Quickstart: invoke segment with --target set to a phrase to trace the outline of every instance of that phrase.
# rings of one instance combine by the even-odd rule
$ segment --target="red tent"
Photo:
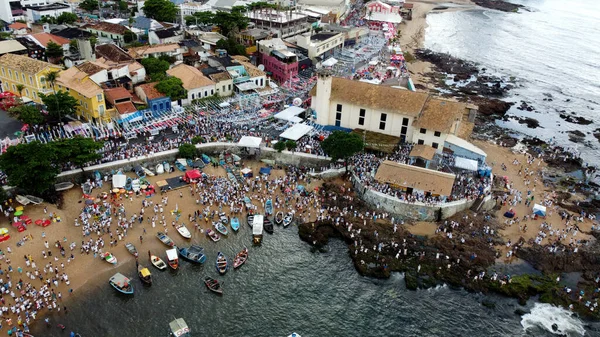
[[[198,170],[196,169],[192,169],[194,170],[190,170],[186,171],[184,176],[183,180],[189,183],[192,180],[198,180],[202,177],[202,173]]]

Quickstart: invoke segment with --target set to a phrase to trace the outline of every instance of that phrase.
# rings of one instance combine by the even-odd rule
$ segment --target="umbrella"
[[[117,188],[115,188],[111,191],[114,193],[118,193],[119,191],[119,189]]]
[[[40,225],[44,222],[40,219],[36,219],[34,223],[37,225]]]
[[[8,233],[8,229],[6,228],[0,228],[0,235],[3,235]]]
[[[119,193],[124,193],[127,191],[125,189],[121,188],[119,191]]]
[[[146,189],[149,187],[146,185],[141,185],[141,187],[140,185],[141,189],[145,190]]]

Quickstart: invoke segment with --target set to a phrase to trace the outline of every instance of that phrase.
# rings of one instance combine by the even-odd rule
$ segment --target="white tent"
[[[322,63],[322,66],[327,67],[331,67],[338,63],[337,59],[336,59],[332,57],[326,60]]]
[[[533,213],[542,216],[546,216],[546,207],[538,204],[534,204],[533,209]]]
[[[477,171],[478,167],[478,163],[477,161],[461,157],[456,157],[455,160],[455,167],[472,171]]]
[[[262,235],[263,233],[263,222],[264,220],[263,215],[258,215],[258,214],[254,216],[253,220],[252,229],[253,235]]]
[[[273,116],[277,119],[288,121],[295,123],[299,123],[303,120],[297,116],[301,114],[301,113],[305,111],[305,109],[300,107],[295,106],[291,106]]]
[[[466,150],[485,159],[487,155],[484,151],[479,148],[471,143],[465,140],[453,135],[448,135],[445,141],[447,143],[457,146]]]
[[[127,177],[123,174],[114,174],[112,178],[112,184],[113,188],[123,188],[126,184]]]
[[[262,140],[262,138],[258,137],[247,136],[243,136],[238,143],[240,146],[252,148],[259,148],[261,144]]]
[[[311,131],[313,128],[312,126],[304,124],[295,124],[295,125],[289,128],[281,134],[280,133],[280,137],[296,141],[297,140]]]

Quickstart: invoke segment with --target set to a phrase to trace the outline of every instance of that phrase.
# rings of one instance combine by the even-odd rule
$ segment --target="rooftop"
[[[93,75],[99,72],[108,68],[110,68],[109,67],[103,64],[94,62],[85,62],[81,64],[76,66],[79,70],[89,75]]]
[[[69,27],[64,29],[52,32],[54,35],[69,39],[84,38],[88,38],[92,36],[93,34],[87,31],[72,27]]]
[[[162,30],[157,30],[153,32],[158,36],[158,37],[162,39],[176,36],[176,30],[174,29],[160,29]]]
[[[104,92],[106,101],[114,105],[115,101],[123,99],[129,99],[129,101],[132,97],[131,93],[124,88],[122,87],[118,87],[116,88],[104,89]]]
[[[150,55],[156,53],[160,53],[173,52],[177,51],[180,47],[177,43],[172,43],[170,44],[166,44],[150,45],[132,48],[128,48],[128,53],[131,57],[136,58],[142,58],[147,55]]]
[[[72,67],[68,69],[61,72],[57,79],[57,84],[61,85],[70,89],[77,92],[82,95],[89,98],[94,98],[96,95],[104,93],[103,92],[100,86],[90,79],[88,74],[80,70],[76,67]]]
[[[34,59],[24,55],[6,54],[1,56],[0,57],[0,65],[7,66],[13,69],[18,69],[19,71],[31,74],[36,74],[41,71],[49,67],[59,70],[60,69],[58,66],[45,62]]]
[[[419,157],[428,160],[432,160],[436,152],[436,149],[430,146],[421,144],[417,144],[416,146],[415,144],[409,155],[409,157]]]
[[[49,42],[52,42],[59,45],[60,46],[67,44],[69,44],[70,41],[68,39],[48,33],[35,33],[37,34],[33,34],[29,35],[30,37],[31,38],[38,42],[41,46],[46,47],[48,46]]]
[[[311,41],[324,41],[333,37],[339,34],[338,32],[322,32],[315,34],[310,37]]]
[[[15,22],[11,24],[8,27],[13,30],[28,29],[27,24],[19,22]]]
[[[258,11],[256,12],[247,12],[246,15],[250,20],[257,20],[270,22],[281,23],[286,23],[301,20],[305,20],[308,16],[299,12],[292,12],[291,14],[287,11],[276,11],[262,12]]]
[[[460,121],[466,108],[466,104],[437,98],[431,98],[426,103],[423,109],[414,123],[414,127],[429,129],[445,133],[450,133],[454,122],[456,121]]]
[[[105,44],[101,45],[97,45],[95,48],[97,57],[100,58],[100,57],[112,62],[117,63],[128,63],[133,61],[133,58],[129,54],[119,47],[113,44]]]
[[[214,81],[216,82],[225,81],[231,79],[231,78],[228,73],[229,72],[224,71],[222,72],[214,73],[207,76],[210,78]]]
[[[451,195],[455,177],[455,175],[418,167],[398,163],[386,160],[379,167],[375,176],[377,181],[394,185],[398,187],[411,188],[422,191],[429,192],[435,195],[441,195],[446,196]]]
[[[100,22],[100,23],[83,26],[87,29],[92,29],[97,31],[101,31],[113,34],[124,35],[125,33],[128,29],[124,26],[119,24],[115,24],[107,22]]]
[[[234,55],[236,56],[232,56],[232,58],[239,62],[239,63],[245,67],[246,71],[250,77],[256,77],[263,76],[266,74],[265,72],[260,70],[255,66],[251,63],[250,63],[248,58],[244,56],[240,55]]]
[[[26,50],[26,47],[24,46],[16,40],[3,40],[5,41],[0,41],[0,54],[2,54]]]
[[[137,110],[133,103],[130,101],[125,101],[127,102],[123,102],[115,104],[114,105],[114,106],[117,110],[119,114],[126,114],[136,112]]]
[[[202,74],[202,72],[194,67],[187,65],[182,63],[166,71],[168,75],[176,77],[180,79],[183,83],[183,87],[187,90],[191,90],[208,86],[216,84],[210,79]]]
[[[138,86],[139,89],[143,91],[146,96],[146,99],[149,100],[165,97],[165,95],[159,92],[155,87],[158,83],[159,82],[154,82],[150,83],[144,84]]]
[[[30,9],[36,11],[46,11],[64,9],[70,8],[70,6],[65,4],[59,3],[52,3],[52,4],[36,6],[24,6],[23,9]]]

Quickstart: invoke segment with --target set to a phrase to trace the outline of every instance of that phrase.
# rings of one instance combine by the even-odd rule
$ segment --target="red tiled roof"
[[[107,22],[101,22],[96,24],[91,25],[87,25],[83,28],[90,29],[111,33],[113,34],[124,35],[128,28],[124,26],[119,24],[114,24]]]
[[[150,100],[162,97],[165,97],[165,95],[159,92],[155,87],[155,85],[159,82],[152,82],[154,83],[142,84],[144,85],[139,85],[140,89],[145,93],[147,101],[148,100]]]
[[[125,88],[121,87],[116,87],[118,88],[104,89],[105,99],[112,104],[117,100],[125,98],[131,98],[132,96]]]
[[[42,46],[47,47],[48,43],[51,41],[61,46],[62,46],[69,43],[70,41],[68,39],[48,33],[38,33],[34,34],[29,35],[39,42]]]
[[[120,114],[126,114],[136,112],[137,110],[133,104],[132,102],[128,101],[126,102],[124,102],[115,104],[115,107],[119,113]]]
[[[8,27],[15,30],[25,29],[28,28],[26,24],[24,23],[19,22],[15,22],[11,24]]]

